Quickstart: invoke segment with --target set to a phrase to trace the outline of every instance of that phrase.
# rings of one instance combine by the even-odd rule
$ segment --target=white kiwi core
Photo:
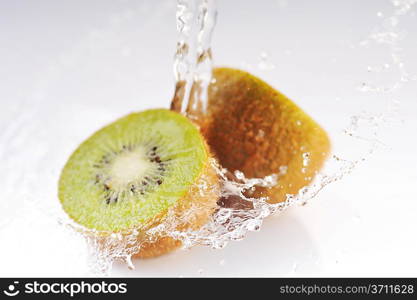
[[[111,179],[108,184],[112,188],[116,190],[121,190],[125,189],[128,185],[134,182],[140,181],[148,173],[152,173],[156,168],[156,164],[149,161],[144,148],[140,147],[131,152],[127,152],[123,153],[116,157],[110,167],[109,174]]]

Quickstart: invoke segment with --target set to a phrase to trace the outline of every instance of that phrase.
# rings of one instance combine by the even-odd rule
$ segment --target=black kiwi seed
[[[162,184],[162,180],[160,179],[157,180],[158,185]]]
[[[106,155],[104,155],[99,162],[101,164],[108,164],[109,162],[108,156]]]
[[[118,196],[113,197],[111,196],[107,196],[105,200],[106,202],[106,204],[117,203],[118,201]]]

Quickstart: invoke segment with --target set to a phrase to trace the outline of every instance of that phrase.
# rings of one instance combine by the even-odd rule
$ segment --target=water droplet
[[[130,255],[126,256],[125,260],[127,264],[129,269],[132,270],[136,269],[135,268],[135,267],[132,261],[132,257],[133,256]]]
[[[309,165],[310,159],[310,152],[306,152],[302,154],[303,160],[303,166],[305,167]]]
[[[247,225],[247,229],[250,231],[259,231],[261,227],[262,221],[257,219],[253,219],[253,220],[248,221]]]
[[[269,61],[269,55],[264,51],[262,51],[260,55],[258,66],[259,69],[264,70],[271,70],[275,68],[275,65]]]
[[[286,174],[288,169],[288,166],[280,166],[279,169],[279,175],[281,175],[281,176]]]
[[[292,270],[293,273],[297,273],[299,267],[298,263],[295,262],[293,265]]]

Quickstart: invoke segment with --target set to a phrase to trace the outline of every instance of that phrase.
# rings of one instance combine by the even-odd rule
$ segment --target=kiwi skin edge
[[[207,118],[203,119],[200,125],[210,147],[222,166],[233,172],[237,170],[242,171],[246,177],[262,177],[277,173],[281,166],[287,166],[287,173],[278,177],[278,184],[271,188],[258,187],[251,196],[269,196],[269,203],[278,203],[286,200],[286,194],[295,194],[303,187],[309,184],[323,165],[330,152],[330,143],[327,133],[311,118],[289,99],[260,79],[244,71],[228,68],[214,68],[213,73],[214,82],[209,86],[208,95],[208,109]],[[302,154],[309,152],[309,164],[304,167]]]

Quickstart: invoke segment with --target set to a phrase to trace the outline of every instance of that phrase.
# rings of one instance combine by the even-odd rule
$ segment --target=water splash
[[[389,52],[389,60],[381,65],[367,67],[367,71],[378,74],[388,71],[392,74],[396,74],[391,84],[381,84],[369,82],[362,82],[358,88],[360,92],[369,93],[376,93],[383,99],[387,100],[387,107],[385,111],[379,114],[375,114],[371,112],[364,111],[359,114],[351,116],[351,123],[345,128],[344,133],[348,136],[368,142],[371,145],[368,151],[368,155],[372,153],[379,147],[385,144],[380,140],[379,135],[383,127],[391,124],[398,119],[398,112],[400,103],[394,93],[410,81],[415,81],[417,77],[409,72],[406,67],[403,60],[403,49],[399,43],[406,37],[406,32],[399,26],[401,22],[401,18],[408,13],[417,2],[417,0],[392,0],[391,2],[394,8],[392,14],[385,17],[381,12],[377,12],[377,16],[382,19],[381,24],[365,39],[361,41],[359,45],[363,47],[369,47],[373,45],[377,45],[388,48]],[[366,135],[359,134],[362,128],[370,128],[371,132]]]

